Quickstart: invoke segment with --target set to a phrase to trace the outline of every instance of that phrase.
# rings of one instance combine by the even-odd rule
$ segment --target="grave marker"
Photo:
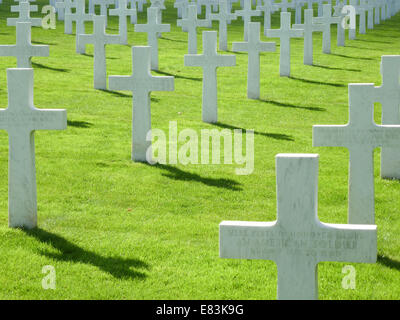
[[[19,17],[17,18],[7,18],[7,26],[16,26],[16,23],[21,22],[30,22],[32,26],[42,26],[42,19],[40,18],[31,18],[30,16],[30,12],[35,12],[39,9],[37,5],[32,5],[31,6],[29,2],[19,2],[19,5],[11,6],[11,12],[19,12]]]
[[[228,0],[220,0],[219,3],[219,13],[211,13],[209,17],[210,21],[217,20],[219,23],[219,50],[226,51],[228,50],[227,39],[227,27],[228,21],[235,20],[237,19],[237,16],[230,11],[228,3]]]
[[[250,21],[251,23],[251,18],[255,16],[261,16],[262,12],[259,10],[252,10],[251,4],[251,0],[244,0],[244,8],[241,10],[236,10],[235,12],[236,16],[241,17],[244,23],[244,41],[248,41],[248,25]]]
[[[151,154],[151,141],[145,140],[151,127],[150,93],[153,91],[174,91],[174,78],[163,76],[152,76],[150,72],[150,47],[146,46],[134,46],[132,49],[132,67],[133,73],[129,76],[109,76],[109,86],[111,90],[126,90],[132,92],[133,109],[132,114],[132,152],[131,156],[133,161],[147,162],[146,153]]]
[[[203,86],[202,109],[202,121],[209,123],[214,123],[218,121],[217,92],[217,68],[220,67],[236,66],[236,57],[233,55],[221,55],[217,54],[217,31],[203,31],[203,54],[198,54],[194,55],[190,54],[185,55],[184,60],[184,66],[203,67]]]
[[[76,8],[76,1],[72,0],[64,0],[64,1],[56,3],[56,7],[63,11],[64,13],[64,33],[67,34],[72,34],[72,19],[66,19],[66,15],[71,15],[72,13],[71,9],[74,8]]]
[[[135,32],[147,32],[147,42],[151,49],[151,70],[158,70],[158,43],[157,34],[163,32],[170,32],[170,24],[162,24],[158,21],[159,17],[158,12],[160,9],[156,7],[151,7],[147,9],[147,24],[135,24]]]
[[[13,228],[21,227],[30,229],[36,227],[37,223],[37,204],[36,181],[34,130],[59,130],[66,129],[67,123],[66,110],[37,109],[33,103],[33,69],[25,68],[19,68],[17,69],[7,69],[8,89],[8,105],[7,109],[0,109],[0,129],[7,130],[9,139],[9,174],[8,178],[9,184],[9,197],[8,201],[9,209],[9,226]]]
[[[197,5],[193,4],[188,6],[188,14],[187,18],[180,19],[176,22],[178,26],[182,27],[182,29],[186,28],[188,33],[188,54],[197,54],[197,27],[210,27],[211,20],[201,20],[197,18]]]
[[[378,125],[373,121],[374,103],[374,84],[349,84],[349,122],[345,125],[327,125],[323,126],[319,125],[313,126],[313,146],[332,146],[348,148],[350,157],[349,162],[349,191],[348,222],[351,224],[374,224],[374,185],[373,150],[378,147],[387,148],[400,148],[400,125]]]
[[[92,44],[94,45],[94,88],[106,90],[107,88],[106,58],[105,46],[108,44],[119,44],[120,42],[119,35],[112,35],[106,34],[106,17],[101,15],[95,15],[93,18],[93,34],[90,35],[86,34],[82,34],[78,35],[78,41],[81,45]]]
[[[319,23],[323,25],[323,53],[327,54],[331,53],[331,24],[340,24],[341,22],[341,18],[332,16],[332,8],[330,4],[324,4],[323,7],[323,13],[322,17],[317,17],[313,18],[314,23]]]
[[[298,29],[302,29],[304,32],[304,52],[303,63],[306,65],[313,65],[313,32],[323,32],[323,25],[314,23],[313,16],[313,9],[304,9],[304,24],[294,24],[292,28]]]
[[[267,37],[275,37],[280,38],[280,76],[290,76],[290,42],[291,38],[296,37],[302,37],[305,31],[298,29],[291,29],[291,13],[287,12],[281,12],[281,27],[278,29],[271,29],[267,30]]]
[[[375,263],[377,258],[377,234],[376,225],[357,225],[321,223],[318,218],[318,154],[277,154],[276,159],[277,218],[274,222],[224,221],[220,223],[219,237],[220,241],[220,257],[231,259],[254,259],[273,260],[277,265],[278,277],[277,298],[283,300],[294,299],[299,300],[318,299],[318,263],[323,261]]]
[[[12,56],[16,57],[17,61],[17,68],[31,68],[31,57],[37,56],[44,57],[49,56],[49,46],[45,45],[31,45],[31,22],[18,22],[16,25],[16,45],[0,45],[0,56]]]
[[[127,6],[127,1],[125,0],[118,0],[118,8],[113,9],[109,10],[109,14],[111,15],[118,16],[119,18],[119,26],[120,44],[127,44],[127,18],[128,16],[137,15],[136,9],[128,9]]]
[[[275,42],[264,42],[260,41],[260,22],[249,22],[249,29],[248,41],[242,42],[233,42],[233,46],[232,50],[239,52],[248,52],[248,68],[247,91],[247,97],[251,99],[260,99],[260,52],[271,52],[276,51],[276,46]]]

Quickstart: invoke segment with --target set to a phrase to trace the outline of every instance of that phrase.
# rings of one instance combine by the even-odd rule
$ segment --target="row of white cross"
[[[386,178],[400,178],[400,117],[399,112],[400,90],[400,56],[383,56],[381,67],[383,82],[379,88],[371,84],[349,84],[349,123],[345,126],[313,126],[313,146],[337,146],[346,147],[350,150],[349,171],[349,208],[347,225],[324,224],[318,220],[317,205],[318,155],[276,155],[278,213],[276,222],[221,222],[220,227],[220,256],[224,258],[264,259],[277,261],[278,269],[278,299],[317,299],[317,264],[321,261],[375,262],[377,253],[376,232],[374,217],[373,149],[382,146],[381,175]],[[34,141],[34,130],[66,128],[66,110],[36,109],[33,103],[33,71],[30,67],[30,56],[45,56],[49,54],[47,46],[33,46],[30,42],[30,28],[33,22],[17,22],[17,44],[5,54],[17,56],[17,69],[7,69],[9,99],[8,108],[0,110],[0,128],[9,132],[9,226],[33,228],[37,223]],[[145,138],[151,129],[150,104],[150,92],[155,91],[174,91],[173,77],[156,77],[151,75],[152,47],[132,47],[132,76],[109,76],[109,89],[133,91],[132,159],[136,161],[146,161],[152,143]],[[203,103],[213,107],[203,109],[203,121],[214,122],[217,118],[216,91],[216,67],[235,65],[235,56],[217,55],[217,31],[205,31],[203,35],[203,54],[185,54],[185,66],[203,66]],[[105,68],[97,67],[105,64],[104,44],[109,43],[119,43],[121,35],[107,35],[105,31],[106,17],[101,15],[92,17],[94,25],[93,35],[78,34],[78,44],[95,43],[94,72],[104,72],[95,79],[106,79]],[[248,41],[233,44],[234,51],[249,51],[249,79],[259,78],[259,52],[275,50],[275,43],[260,42],[260,24],[248,22]],[[135,31],[146,32],[146,26],[157,25],[152,31],[153,42],[157,40],[157,33],[166,32],[169,25],[160,25],[158,18],[159,8],[149,8],[147,25],[135,25]],[[382,103],[382,125],[375,124],[373,120],[374,101]],[[290,26],[290,13],[282,12],[281,24]],[[305,31],[312,13],[306,10],[304,27]],[[258,97],[259,85],[249,96]],[[125,7],[121,1],[118,7],[120,11]],[[29,54],[20,48],[29,48]],[[281,51],[285,44],[281,39]]]

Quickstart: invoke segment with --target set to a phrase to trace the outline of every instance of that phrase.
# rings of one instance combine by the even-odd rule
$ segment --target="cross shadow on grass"
[[[25,229],[22,230],[28,235],[45,244],[50,245],[55,249],[59,251],[59,253],[50,252],[43,250],[40,251],[41,254],[51,259],[66,262],[89,264],[96,267],[118,279],[125,279],[129,278],[134,279],[144,279],[147,275],[141,271],[133,270],[136,269],[149,269],[149,265],[146,263],[138,259],[115,257],[105,257],[93,252],[89,251],[78,246],[64,238],[58,235],[39,228],[29,230]]]
[[[336,70],[348,71],[357,72],[361,72],[361,70],[359,69],[350,69],[334,67],[321,65],[315,64],[313,64],[312,67],[323,68],[321,69]]]
[[[306,83],[313,84],[324,85],[336,87],[347,87],[347,85],[343,84],[336,83],[326,82],[319,81],[306,79],[294,77],[290,76],[289,79],[290,79]]]
[[[68,72],[71,70],[62,68],[56,68],[48,66],[38,63],[32,61],[31,63],[33,67],[39,68],[41,69],[45,69],[58,72]]]
[[[94,58],[94,56],[95,55],[86,53],[82,53],[79,55],[84,56],[90,57]],[[106,59],[111,60],[115,60],[118,58],[114,57],[106,57]]]
[[[160,74],[168,76],[172,76],[179,79],[183,79],[197,81],[202,81],[202,78],[188,77],[176,74],[169,73],[164,71],[156,70],[151,70],[154,72],[158,74]]]
[[[340,54],[335,53],[331,53],[330,55],[344,58],[354,59],[361,60],[373,61],[377,60],[375,58],[363,57],[357,57],[351,56]]]
[[[176,39],[167,38],[163,36],[158,39],[171,41],[178,42],[187,43],[187,41]]]
[[[208,186],[227,189],[233,191],[241,191],[242,189],[237,181],[231,179],[221,178],[211,178],[203,177],[198,174],[184,171],[174,166],[169,165],[165,164],[161,164],[157,163],[158,164],[151,165],[147,163],[143,163],[158,169],[164,170],[168,173],[163,173],[162,176],[167,177],[174,180],[185,181],[189,181],[198,182]]]
[[[317,111],[321,112],[322,111],[326,111],[326,109],[325,108],[317,107],[310,107],[294,105],[294,104],[280,102],[268,99],[260,99],[259,101],[267,103],[280,107],[290,108],[303,109],[313,111]]]
[[[256,131],[254,131],[254,134],[257,135],[264,136],[270,138],[279,140],[294,141],[294,139],[292,136],[284,134],[274,133],[267,133]],[[245,129],[235,126],[219,122],[214,123],[212,124],[221,128],[225,128],[228,129],[233,130],[237,129],[245,131],[247,129]]]
[[[104,89],[97,89],[100,91],[111,94],[112,95],[119,97],[127,98],[131,98],[132,100],[132,94],[127,94],[112,90]],[[154,102],[159,102],[159,99],[154,97],[150,97],[151,101]]]
[[[89,122],[76,120],[67,120],[67,125],[70,126],[81,128],[88,128],[92,126],[93,126],[93,124]]]
[[[394,260],[390,258],[380,254],[378,254],[377,259],[377,263],[388,267],[400,271],[400,261]]]

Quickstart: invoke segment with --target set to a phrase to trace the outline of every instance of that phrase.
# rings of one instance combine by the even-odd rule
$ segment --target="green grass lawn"
[[[132,100],[131,93],[93,90],[93,46],[87,46],[87,55],[75,54],[75,35],[64,35],[63,23],[58,20],[56,30],[32,29],[32,43],[50,44],[50,57],[33,57],[35,106],[39,108],[67,108],[68,128],[64,131],[39,131],[35,132],[38,205],[38,228],[29,231],[8,228],[8,138],[6,130],[0,132],[0,299],[276,299],[277,269],[273,261],[224,260],[219,258],[218,225],[223,220],[271,221],[276,219],[275,155],[279,153],[319,153],[319,217],[322,222],[347,223],[348,151],[343,148],[312,148],[312,126],[316,124],[345,124],[348,119],[348,83],[381,83],[380,60],[382,55],[400,54],[400,13],[352,41],[346,40],[346,47],[336,47],[336,28],[332,28],[332,54],[322,54],[322,34],[316,34],[314,39],[314,66],[303,66],[303,39],[292,40],[292,78],[279,77],[279,49],[274,53],[263,53],[261,57],[261,100],[246,99],[247,54],[236,54],[237,66],[218,69],[219,124],[212,125],[201,122],[202,68],[184,67],[184,55],[187,51],[187,34],[176,27],[176,11],[171,0],[167,0],[162,22],[171,23],[171,33],[165,33],[159,41],[159,72],[153,75],[175,75],[175,90],[171,92],[154,92],[151,97],[152,127],[168,131],[169,121],[177,121],[179,131],[186,129],[239,128],[255,130],[255,167],[252,175],[240,176],[235,174],[236,165],[163,165],[153,166],[132,162],[130,158]],[[379,178],[380,155],[375,150],[375,183],[376,223],[378,227],[378,259],[377,264],[320,263],[318,273],[319,299],[400,299],[400,183]],[[128,24],[128,46],[107,45],[107,75],[131,75],[131,45],[146,45],[146,34],[134,32],[133,25]],[[17,16],[9,12],[10,0],[0,5],[0,44],[15,44],[15,27],[6,27],[6,16]],[[0,57],[0,108],[7,107],[7,88],[6,69],[16,67],[15,58]],[[42,267],[50,264],[56,268],[56,290],[42,290]],[[356,290],[342,289],[342,268],[349,264],[356,268]],[[229,49],[232,41],[243,41],[242,20],[232,23],[228,28]],[[118,33],[118,18],[110,17],[108,33]],[[198,33],[198,51],[202,50],[201,32],[209,29],[199,28]],[[380,124],[380,107],[377,103],[374,120]],[[279,27],[279,17],[275,13],[272,27]],[[145,23],[145,12],[139,14],[139,23]],[[218,24],[214,22],[213,29],[218,31]],[[280,41],[263,37],[264,41]],[[48,1],[39,1],[40,7]],[[86,32],[92,32],[89,23]]]

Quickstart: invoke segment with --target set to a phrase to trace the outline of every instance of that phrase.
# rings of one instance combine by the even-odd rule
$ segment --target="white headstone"
[[[333,7],[334,9],[334,14],[332,14],[336,17],[339,17],[340,23],[337,24],[337,46],[345,46],[345,29],[342,24],[347,14],[348,13],[343,12],[343,7],[345,6],[344,1],[337,1],[335,6]]]
[[[281,0],[281,2],[277,3],[275,3],[275,5],[279,10],[280,8],[281,13],[284,12],[288,12],[288,9],[294,9],[295,7],[294,3],[290,2],[287,0]]]
[[[105,26],[107,27],[108,9],[109,6],[113,4],[114,4],[114,0],[93,0],[93,3],[94,9],[97,5],[100,6],[100,15],[105,17]]]
[[[271,52],[276,51],[276,46],[275,42],[264,42],[260,41],[260,22],[250,22],[248,31],[249,33],[248,37],[248,41],[242,42],[233,42],[232,50],[239,52],[248,52],[248,68],[247,91],[247,97],[251,99],[260,99],[260,52]]]
[[[159,9],[157,12],[158,17],[157,18],[158,23],[162,24],[162,10],[165,10],[166,8],[165,4],[164,3],[165,0],[150,0],[151,4],[150,8],[157,8]],[[162,37],[161,36],[161,32],[158,32],[157,35],[158,38]]]
[[[188,54],[197,54],[197,27],[210,27],[211,20],[201,20],[197,18],[197,5],[188,5],[188,14],[187,18],[177,20],[177,25],[183,28],[186,28],[188,33]]]
[[[367,10],[368,19],[367,22],[367,28],[370,29],[374,29],[374,8],[373,1],[371,0],[366,0],[365,3]]]
[[[291,29],[291,13],[287,12],[281,12],[281,27],[278,29],[271,29],[267,30],[267,37],[275,37],[280,38],[280,76],[290,76],[290,42],[291,38],[296,37],[302,37],[305,31],[298,29]]]
[[[118,8],[109,10],[109,15],[114,15],[119,17],[119,24],[120,44],[127,44],[127,16],[136,15],[137,15],[137,13],[135,9],[128,9],[127,6],[127,1],[125,0],[118,0]]]
[[[382,56],[381,66],[382,84],[374,89],[375,95],[374,102],[379,102],[382,107],[382,125],[400,125],[400,81],[399,83],[400,75],[400,55],[388,56]],[[381,152],[381,177],[389,179],[400,179],[400,148],[392,148],[382,147]]]
[[[31,18],[30,16],[30,12],[36,12],[38,9],[37,5],[32,5],[31,6],[29,2],[19,2],[19,5],[13,6],[11,6],[11,12],[19,12],[19,17],[17,18],[7,18],[7,26],[16,26],[16,23],[21,22],[30,22],[32,26],[41,26],[42,24],[42,19],[40,18]]]
[[[277,6],[275,5],[274,4],[274,0],[264,0],[263,5],[257,7],[256,9],[262,11],[264,14],[264,35],[266,35],[266,30],[271,29],[271,15],[277,10]]]
[[[219,3],[219,13],[211,13],[209,17],[211,21],[216,20],[220,21],[219,22],[219,50],[223,51],[227,51],[228,50],[227,39],[227,27],[228,21],[235,20],[237,19],[237,16],[231,12],[228,4],[228,0],[220,0]]]
[[[324,4],[323,7],[323,13],[322,17],[317,17],[313,18],[313,22],[322,24],[324,26],[323,31],[323,46],[322,51],[327,54],[331,53],[331,24],[340,24],[341,22],[341,18],[332,16],[332,8],[330,4]]]
[[[374,0],[373,3],[375,11],[374,19],[374,23],[376,24],[380,24],[380,5],[379,0]]]
[[[93,14],[88,14],[87,15],[85,7],[86,8],[85,0],[75,0],[76,4],[76,12],[70,14],[66,13],[65,16],[65,23],[72,23],[72,21],[75,21],[76,25],[76,52],[80,54],[84,54],[85,52],[85,45],[81,44],[81,46],[78,41],[78,35],[81,34],[85,34],[85,22],[88,21],[92,21],[93,19]]]
[[[301,24],[302,20],[302,8],[305,2],[306,1],[300,0],[291,0],[294,1],[295,11],[295,23],[297,24]]]
[[[373,122],[374,102],[374,84],[349,84],[349,122],[345,125],[337,125],[313,126],[313,146],[335,146],[348,148],[350,157],[349,162],[349,191],[348,222],[352,224],[374,224],[374,179],[373,150],[378,147],[400,148],[400,125],[378,125]]]
[[[304,24],[294,24],[292,28],[304,30],[304,52],[303,63],[306,65],[313,65],[313,32],[323,32],[323,25],[319,24],[313,22],[313,9],[304,9]]]
[[[233,55],[221,55],[217,54],[217,31],[203,31],[203,54],[187,54],[184,58],[184,65],[186,66],[203,67],[203,87],[202,110],[202,121],[209,123],[214,123],[218,121],[217,94],[217,68],[220,67],[236,66],[236,57]]]
[[[252,10],[251,4],[251,0],[244,0],[244,8],[241,10],[236,10],[235,12],[236,16],[241,17],[243,21],[244,25],[244,41],[248,41],[248,25],[250,21],[251,23],[251,18],[255,16],[261,16],[262,12],[259,10]]]
[[[150,93],[153,91],[174,91],[174,78],[165,76],[161,77],[152,76],[150,72],[150,47],[146,46],[134,46],[132,49],[132,58],[133,56],[132,66],[133,74],[129,76],[109,76],[109,88],[112,90],[126,90],[132,92],[133,104],[132,143],[132,160],[141,162],[145,162],[150,159],[146,159],[146,153],[151,154],[151,139],[149,142],[146,138],[151,127]]]
[[[67,124],[66,110],[36,109],[33,103],[33,69],[23,68],[17,69],[7,69],[8,89],[8,105],[7,109],[0,109],[0,129],[7,130],[9,139],[9,211],[9,227],[15,227],[34,228],[37,224],[37,207],[36,184],[35,157],[34,130],[61,130],[66,128]]]
[[[58,20],[63,21],[64,21],[65,15],[65,11],[63,6],[57,5],[59,4],[63,4],[64,0],[56,0],[54,7],[56,10]]]
[[[64,0],[64,1],[56,3],[56,7],[63,11],[64,13],[64,33],[67,34],[72,34],[72,19],[66,19],[65,16],[67,15],[71,15],[72,13],[72,8],[76,8],[76,1],[72,0]]]
[[[351,28],[350,26],[348,33],[349,40],[353,40],[356,39],[356,28]],[[358,0],[349,0],[349,4],[356,9],[358,5]],[[356,11],[356,18],[357,16],[357,9]]]
[[[368,8],[368,6],[365,1],[361,0],[360,3],[361,4],[358,4],[356,8],[356,12],[359,16],[359,33],[362,34],[366,34],[366,16]]]
[[[219,239],[220,243],[220,257],[232,259],[252,259],[273,260],[277,264],[278,280],[277,297],[281,300],[307,300],[318,299],[318,263],[323,261],[365,263],[375,263],[377,258],[377,230],[376,225],[358,225],[321,223],[318,218],[318,154],[277,154],[276,159],[277,220],[270,222],[226,221],[220,223]]]
[[[44,57],[49,56],[49,46],[45,45],[31,45],[31,22],[18,22],[16,25],[16,45],[0,45],[0,56],[13,56],[17,58],[17,68],[31,68],[31,57],[37,56]]]
[[[151,70],[158,70],[158,43],[157,34],[163,32],[170,32],[170,24],[161,24],[158,20],[159,17],[158,12],[160,9],[156,7],[151,7],[147,9],[147,24],[135,24],[135,32],[147,32],[147,42],[151,49]]]
[[[105,48],[106,44],[119,44],[120,42],[119,35],[112,35],[106,34],[106,26],[105,28],[106,17],[101,15],[95,15],[93,18],[93,34],[90,35],[86,34],[82,34],[78,35],[78,42],[80,42],[80,45],[93,44],[94,46],[94,88],[106,90],[107,88],[106,58],[106,53]]]

